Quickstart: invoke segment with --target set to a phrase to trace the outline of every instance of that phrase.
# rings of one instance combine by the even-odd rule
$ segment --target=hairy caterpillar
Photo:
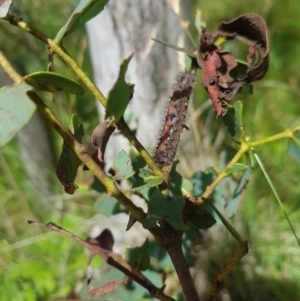
[[[170,97],[163,125],[154,156],[154,159],[157,164],[162,167],[165,166],[171,166],[173,162],[177,150],[182,130],[187,127],[184,123],[189,100],[192,91],[192,87],[195,76],[196,71],[195,67],[184,73],[179,77],[177,82],[174,87],[172,96]]]

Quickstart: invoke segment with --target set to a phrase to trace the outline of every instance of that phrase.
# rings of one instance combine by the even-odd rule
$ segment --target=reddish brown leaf
[[[262,17],[256,14],[247,14],[240,16],[233,20],[228,22],[222,22],[217,29],[226,35],[229,34],[229,35],[236,34],[235,38],[240,40],[245,43],[249,45],[249,52],[247,57],[248,69],[248,74],[244,80],[249,83],[260,79],[264,76],[268,69],[269,65],[269,49],[266,23]],[[253,64],[253,58],[255,56],[256,62],[260,56],[261,60],[259,64]],[[245,40],[244,38],[251,40],[249,41]]]

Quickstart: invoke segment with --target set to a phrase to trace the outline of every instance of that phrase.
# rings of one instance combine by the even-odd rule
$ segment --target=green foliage
[[[21,80],[25,82],[29,85],[33,87],[38,91],[59,92],[64,91],[72,94],[82,94],[84,91],[80,85],[73,81],[59,74],[52,72],[38,72],[27,75]]]
[[[80,2],[70,17],[67,22],[60,30],[56,36],[55,41],[59,44],[65,36],[70,34],[79,28],[83,26],[88,21],[97,15],[103,10],[105,5],[107,4],[109,0],[81,0]]]
[[[17,84],[10,87],[6,87],[0,90],[0,125],[1,129],[0,138],[0,147],[5,145],[22,129],[25,124],[29,121],[36,109],[35,105],[31,101],[28,97],[26,93],[31,87],[25,84]]]
[[[57,166],[56,172],[57,176],[65,188],[65,192],[70,194],[74,194],[74,192],[78,187],[76,183],[74,182],[76,177],[78,168],[82,163],[73,151],[69,148],[64,143],[60,157]],[[79,143],[81,143],[84,132],[82,124],[78,124],[78,120],[76,115],[72,115],[69,127],[70,132],[71,132]]]
[[[127,70],[128,65],[130,61],[133,56],[133,52],[128,58],[124,59],[121,64],[119,73],[118,78],[114,86],[110,92],[108,96],[108,101],[107,105],[105,119],[112,119],[112,122],[117,123],[123,115],[127,106],[129,102],[132,97],[134,89],[134,84],[129,84],[125,82],[125,74]]]
[[[143,226],[148,230],[158,225],[163,229],[166,224],[184,232],[182,243],[187,259],[191,248],[195,248],[203,236],[204,230],[215,225],[217,216],[236,240],[242,244],[244,237],[252,241],[253,250],[237,268],[225,284],[228,295],[234,300],[259,299],[259,294],[282,300],[297,300],[299,296],[297,284],[300,280],[295,257],[286,251],[291,249],[298,250],[297,244],[290,241],[291,232],[272,201],[275,195],[284,196],[285,218],[293,223],[300,219],[297,201],[299,197],[298,180],[299,167],[294,162],[300,163],[300,139],[299,130],[293,131],[293,140],[289,136],[288,153],[292,160],[284,156],[285,146],[275,138],[269,142],[263,139],[287,128],[299,127],[297,100],[299,92],[293,83],[299,80],[297,65],[294,61],[298,52],[296,36],[289,37],[290,32],[297,33],[300,25],[295,10],[288,10],[288,5],[281,8],[269,6],[268,20],[272,49],[272,59],[268,77],[276,80],[275,84],[269,81],[243,87],[242,100],[228,105],[228,112],[222,119],[225,129],[218,120],[211,122],[211,114],[205,112],[197,121],[205,131],[199,135],[206,136],[214,161],[224,161],[219,168],[212,167],[205,172],[191,162],[193,177],[183,176],[173,168],[168,183],[168,195],[163,190],[164,178],[160,175],[155,175],[149,166],[140,165],[134,160],[130,163],[129,155],[123,150],[116,157],[113,166],[115,173],[111,178],[118,183],[127,181],[130,188],[121,191],[127,195],[137,194],[147,202],[148,210]],[[32,187],[24,175],[15,139],[1,153],[0,166],[4,171],[0,179],[7,187],[0,185],[1,204],[4,204],[1,249],[7,250],[1,260],[1,277],[0,300],[48,300],[49,296],[65,298],[74,291],[75,284],[82,281],[86,258],[80,246],[73,251],[69,240],[56,234],[29,247],[22,247],[22,240],[33,237],[24,226],[24,222],[31,214],[41,219],[61,219],[63,226],[76,232],[80,226],[77,222],[71,222],[70,215],[89,218],[96,212],[108,216],[128,211],[121,206],[116,198],[97,196],[98,201],[94,204],[95,198],[84,194],[84,189],[79,189],[75,198],[58,206],[59,210],[53,213],[53,205],[49,200],[41,201],[41,195],[34,195]],[[29,120],[35,109],[25,93],[31,88],[24,84],[19,84],[0,91],[0,114],[0,146],[5,146]],[[127,249],[128,261],[135,268],[145,271],[144,275],[158,287],[162,286],[161,276],[170,278],[175,271],[170,257],[156,242],[146,240],[141,247]],[[217,274],[220,266],[228,259],[225,254],[233,252],[234,248],[226,233],[222,232],[222,237],[208,246],[201,240],[201,257],[201,273],[207,273],[211,279]],[[125,82],[125,75],[131,56],[121,64],[119,77],[109,96],[106,114],[115,123],[121,120],[132,95],[134,88]],[[38,90],[56,91],[63,90],[70,93],[83,93],[82,87],[68,77],[46,72],[38,72],[25,76],[25,80]],[[57,33],[56,42],[62,42],[63,38],[81,27],[90,19],[100,12],[108,1],[81,1],[67,22]],[[78,168],[81,163],[72,151],[64,145],[58,165],[60,177],[67,191],[74,192],[76,174],[79,182],[92,183]],[[251,160],[253,148],[245,149],[241,156],[220,159],[219,153],[233,144],[235,148],[258,141],[255,150],[264,145],[263,150],[258,150],[273,176],[275,191],[271,184],[261,180],[261,175]],[[229,11],[223,8],[233,4],[229,0],[221,3],[205,3],[202,7],[201,16],[212,24],[235,16],[250,7],[248,3],[241,2],[238,7]],[[116,287],[115,291],[102,297],[126,300],[152,300],[147,291],[131,281]],[[49,106],[59,114],[64,111],[64,121],[76,107],[90,133],[93,126],[90,115],[96,106],[90,106],[88,101],[74,104],[70,98],[68,108],[61,106],[59,101]],[[45,61],[36,66],[34,50],[24,59],[23,49],[17,54],[5,49],[8,55],[21,70],[35,71],[44,69]],[[208,197],[200,200],[213,205],[187,209],[190,199],[200,197],[208,191],[211,186],[213,191]],[[98,284],[96,278],[92,285],[105,285],[107,281],[124,278],[123,274],[113,269],[104,276]],[[69,129],[80,143],[83,139],[83,128],[73,116]],[[97,178],[89,187],[100,193],[107,191]],[[77,49],[78,39],[69,38],[67,51]],[[219,139],[225,131],[233,137],[222,141],[222,146],[215,147]],[[62,255],[69,258],[64,260],[65,274],[56,266]],[[0,8],[0,15],[4,16],[10,5],[10,1],[5,1]],[[253,1],[250,9],[261,13],[261,2]],[[51,13],[49,30],[55,33],[57,29]],[[83,299],[96,298],[88,295],[85,285],[80,293]],[[203,92],[195,92],[196,103],[205,99]],[[127,230],[137,221],[130,213]],[[245,71],[245,65],[239,64],[239,74]],[[190,51],[178,48],[192,57],[196,56]],[[213,227],[214,234],[222,231],[220,227]],[[15,251],[13,246],[19,241],[21,246]],[[242,236],[235,229],[244,228]],[[28,46],[16,37],[17,43]],[[226,167],[233,159],[237,159],[234,164]],[[229,222],[226,217],[236,217]],[[252,270],[245,275],[245,268]],[[206,260],[207,271],[202,264]],[[52,12],[61,12],[57,9],[52,8]],[[47,27],[44,22],[39,28]],[[235,45],[233,50],[241,51]],[[262,292],[256,291],[259,285]],[[241,201],[246,193],[245,202]],[[30,9],[30,15],[36,10]],[[10,44],[11,49],[17,49]],[[222,263],[217,258],[222,258]]]

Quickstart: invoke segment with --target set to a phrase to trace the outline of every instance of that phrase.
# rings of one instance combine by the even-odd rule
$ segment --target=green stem
[[[48,38],[48,42],[52,49],[69,65],[82,81],[90,90],[95,97],[99,100],[102,105],[106,108],[107,104],[107,100],[101,92],[71,57],[61,49],[61,47],[52,40]],[[155,163],[153,159],[147,151],[142,145],[131,131],[128,126],[122,118],[117,124],[118,128],[122,133],[138,151],[142,157],[152,170],[154,174],[158,176],[162,175],[162,173]]]
[[[77,142],[75,138],[48,107],[46,106],[37,94],[33,91],[26,92],[30,98],[36,105],[41,114],[45,117],[54,128],[62,137],[65,143],[69,148],[73,150],[78,157],[91,171],[101,182],[105,187],[110,195],[116,198],[138,221],[142,222],[146,215],[143,211],[132,203],[118,188],[110,177],[106,175],[103,169],[98,165],[95,162],[92,158],[87,152],[87,149],[81,144]]]
[[[227,169],[233,166],[238,162],[242,155],[248,151],[249,151],[250,147],[250,146],[247,141],[242,141],[240,148],[229,163],[226,166],[217,176],[213,182],[208,186],[206,188],[204,192],[195,202],[195,204],[200,205],[204,203],[212,194],[217,185],[225,178],[228,176],[227,171]]]
[[[276,141],[277,140],[284,139],[288,138],[293,139],[293,133],[298,130],[299,130],[299,127],[292,130],[290,129],[286,129],[286,130],[282,132],[266,138],[263,138],[263,139],[251,142],[249,142],[250,147],[254,147],[263,144]]]
[[[48,37],[36,29],[31,27],[21,19],[15,16],[9,14],[3,19],[9,22],[13,25],[18,27],[23,30],[29,33],[37,38],[46,44],[48,44]]]

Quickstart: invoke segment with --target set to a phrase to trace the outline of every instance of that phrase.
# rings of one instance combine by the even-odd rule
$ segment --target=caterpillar
[[[178,80],[174,87],[172,96],[170,97],[164,120],[164,124],[161,131],[156,148],[154,156],[154,160],[160,167],[167,166],[171,166],[177,151],[178,146],[182,130],[187,127],[184,123],[189,100],[192,91],[192,87],[195,76],[196,70],[195,68],[191,68],[191,69],[182,74],[178,79]]]

